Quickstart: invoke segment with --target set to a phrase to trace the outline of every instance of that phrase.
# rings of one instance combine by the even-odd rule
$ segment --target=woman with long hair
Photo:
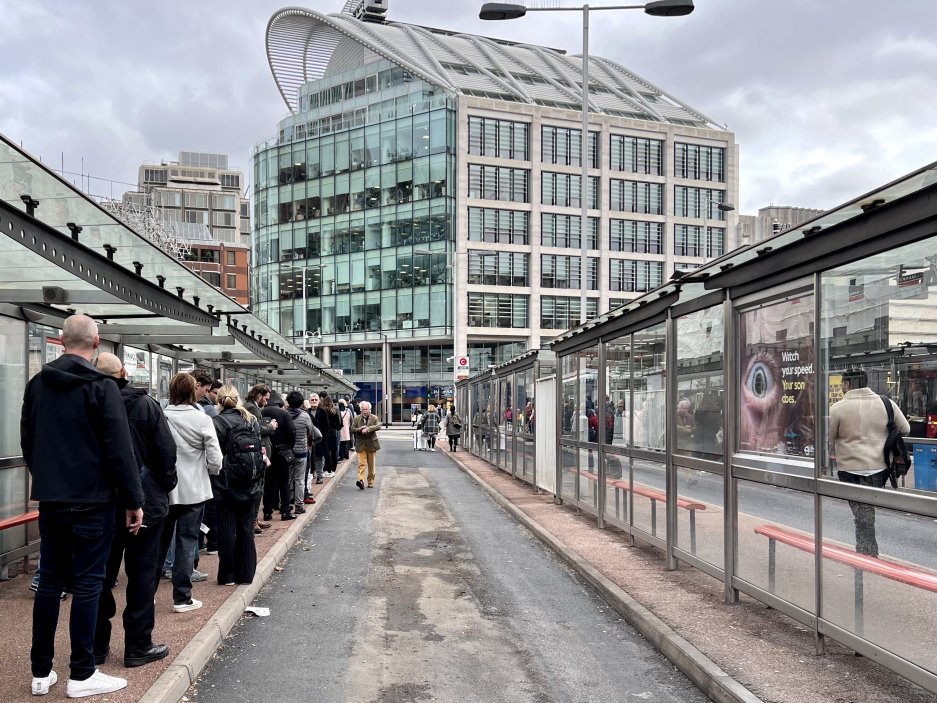
[[[320,396],[320,409],[325,411],[325,414],[328,421],[329,432],[323,434],[323,441],[326,445],[328,454],[326,460],[325,474],[328,476],[334,476],[337,470],[337,463],[339,440],[339,433],[341,429],[341,421],[335,404],[327,393],[322,393]]]
[[[163,564],[175,533],[175,555],[172,572],[174,612],[187,612],[201,607],[201,602],[192,597],[192,574],[204,504],[214,496],[211,475],[217,475],[222,467],[222,453],[210,418],[196,404],[196,380],[190,373],[179,373],[169,382],[169,403],[164,411],[177,449],[177,485],[169,495],[170,506],[161,541],[159,564]]]
[[[218,533],[217,537],[219,560],[217,580],[220,585],[230,585],[252,583],[256,568],[256,553],[253,524],[256,516],[258,503],[263,492],[263,470],[259,474],[260,478],[248,487],[238,487],[231,484],[224,469],[213,485],[217,502]],[[212,418],[227,468],[234,459],[229,450],[229,434],[247,425],[256,436],[258,451],[260,446],[260,429],[256,418],[242,405],[237,389],[229,384],[219,389],[217,396],[218,415]]]

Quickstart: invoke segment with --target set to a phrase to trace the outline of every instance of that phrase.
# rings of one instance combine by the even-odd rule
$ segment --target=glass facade
[[[278,139],[256,146],[253,159],[255,237],[253,245],[254,313],[285,335],[300,338],[318,331],[317,346],[332,346],[338,368],[350,367],[355,383],[367,383],[367,395],[377,396],[382,370],[374,365],[375,348],[363,349],[360,343],[382,344],[383,340],[453,335],[454,171],[455,118],[453,100],[443,91],[418,79],[387,61],[379,61],[309,83],[300,89],[299,112],[282,121]],[[427,365],[420,387],[451,386],[451,371]],[[508,131],[510,148],[526,146],[526,137]],[[433,345],[413,346],[428,354]],[[442,358],[453,354],[451,343]]]

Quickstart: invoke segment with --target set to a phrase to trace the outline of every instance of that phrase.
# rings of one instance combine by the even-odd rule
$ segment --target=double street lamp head
[[[536,8],[529,8],[521,4],[492,2],[483,4],[479,13],[480,20],[508,20],[523,17],[529,10],[533,11],[541,9],[560,10],[578,10],[583,8],[574,6],[566,7]],[[646,14],[654,16],[681,16],[689,14],[694,10],[693,0],[653,0],[642,5],[633,6],[633,9],[643,9]],[[590,7],[595,10],[606,9],[600,6]],[[615,7],[607,9],[625,9]]]

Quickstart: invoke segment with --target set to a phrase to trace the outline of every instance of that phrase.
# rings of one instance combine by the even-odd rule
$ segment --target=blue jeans
[[[69,629],[72,650],[70,662],[71,679],[84,680],[94,674],[93,643],[99,598],[105,581],[106,564],[115,527],[115,510],[113,504],[78,504],[42,502],[39,509],[40,554],[42,573],[34,603],[31,660],[32,675],[38,677],[48,676],[53,666],[55,633],[57,629],[62,593],[69,582],[74,595],[71,607]]]

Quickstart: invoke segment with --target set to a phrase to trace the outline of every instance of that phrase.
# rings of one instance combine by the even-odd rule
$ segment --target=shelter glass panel
[[[666,432],[665,400],[666,377],[666,340],[665,327],[662,323],[634,333],[633,352],[634,416],[634,446],[663,452],[665,448]]]
[[[577,439],[578,424],[576,410],[578,406],[578,354],[571,354],[561,358],[561,435],[564,439]]]
[[[614,417],[611,441],[605,443],[612,446],[627,447],[631,445],[633,400],[631,393],[632,384],[631,369],[631,335],[626,335],[606,343],[606,398],[609,405],[614,408]]]
[[[724,338],[723,309],[721,305],[679,317],[677,321],[677,369],[676,452],[717,461],[723,456],[724,364]]]
[[[633,458],[633,483],[624,482],[633,494],[633,506],[632,525],[651,535],[663,540],[667,537],[666,502],[666,468],[665,463],[643,459]]]
[[[937,653],[932,645],[934,637],[934,614],[937,610],[937,594],[928,588],[923,588],[845,563],[852,553],[851,546],[862,543],[867,536],[858,533],[869,530],[877,541],[878,559],[867,558],[871,565],[891,565],[896,577],[931,579],[937,568],[937,556],[933,547],[937,534],[933,519],[856,502],[823,497],[822,510],[823,538],[821,614],[823,618],[932,672],[937,671]]]
[[[746,481],[737,480],[738,525],[735,572],[738,577],[811,613],[815,612],[815,558],[812,550],[808,552],[781,542],[773,538],[777,533],[804,539],[811,545],[814,541],[815,510],[813,494]]]

